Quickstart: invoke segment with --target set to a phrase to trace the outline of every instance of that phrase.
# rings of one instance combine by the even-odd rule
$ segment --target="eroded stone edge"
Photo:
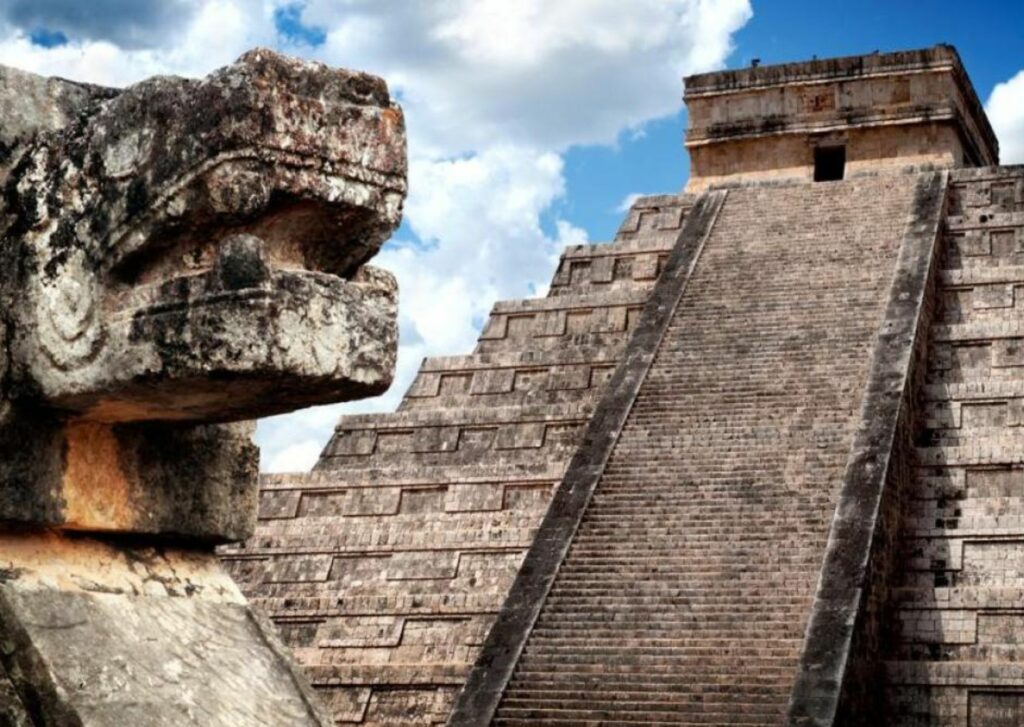
[[[690,211],[665,267],[645,306],[637,327],[615,372],[589,423],[581,445],[572,458],[498,616],[458,697],[448,723],[449,727],[474,727],[489,724],[568,550],[670,322],[690,279],[728,193],[724,190],[702,194]]]
[[[915,380],[923,372],[937,266],[936,261],[949,176],[947,171],[922,175],[917,184],[913,207],[900,247],[889,297],[872,353],[858,427],[854,435],[828,539],[786,719],[788,725],[835,725],[841,701],[858,701],[850,715],[852,723],[874,724],[871,684],[852,684],[859,647],[870,652],[878,637],[879,622],[870,623],[868,608],[874,590],[884,590],[898,524],[900,470],[906,467],[912,423]],[[857,698],[850,692],[857,688],[864,693]]]

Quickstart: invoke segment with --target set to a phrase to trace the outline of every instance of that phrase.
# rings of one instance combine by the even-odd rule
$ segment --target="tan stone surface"
[[[201,80],[159,76],[120,90],[89,87],[0,67],[0,434],[0,666],[0,723],[83,727],[174,727],[323,726],[331,721],[269,624],[251,608],[214,555],[213,544],[250,535],[257,508],[257,453],[246,419],[381,392],[391,383],[397,340],[397,291],[393,275],[364,265],[399,223],[407,181],[404,118],[381,79],[257,49]]]
[[[896,260],[915,197],[917,175],[817,184],[730,190],[555,581],[499,706],[494,725],[575,723],[779,724],[787,707],[828,534],[860,411],[871,353],[892,284]]]
[[[344,416],[313,474],[263,477],[260,520],[255,534],[243,547],[222,549],[222,557],[248,597],[271,617],[338,721],[387,726],[443,723],[502,601],[604,384],[622,353],[625,339],[677,235],[689,202],[684,198],[668,196],[640,200],[628,215],[614,243],[567,248],[545,299],[497,303],[473,355],[427,359],[396,414]]]
[[[687,78],[685,96],[688,112],[686,146],[692,159],[687,191],[693,194],[713,186],[787,179],[812,181],[814,148],[838,145],[846,146],[847,176],[890,170],[974,166],[998,163],[998,144],[955,49],[950,46],[936,46],[930,49],[827,59],[702,74]]]
[[[901,551],[903,566],[893,587],[892,644],[884,675],[890,722],[901,725],[1017,725],[1024,719],[1024,675],[1020,663],[1024,655],[1024,455],[1019,426],[1024,425],[1024,386],[1021,381],[1024,347],[1019,300],[1024,287],[1024,170],[1013,168],[955,172],[954,176],[936,302],[938,312],[932,331],[917,447],[917,467],[912,481],[906,483]]]
[[[918,170],[995,163],[997,145],[955,51],[939,48],[717,73],[689,79],[691,190],[734,186],[674,322],[503,702],[499,723],[777,723],[785,712],[869,362]],[[618,362],[681,224],[689,200],[668,196],[641,200],[628,214],[615,243],[566,250],[546,299],[497,303],[472,355],[427,359],[395,414],[344,417],[313,474],[264,477],[256,536],[221,553],[243,590],[268,612],[340,722],[378,725],[439,724],[445,720],[597,401]],[[944,269],[939,298],[947,316],[934,325],[929,369],[970,372],[976,379],[931,382],[924,410],[938,460],[922,467],[929,485],[909,501],[904,538],[912,554],[895,601],[903,636],[886,670],[892,724],[1011,724],[1019,715],[1016,600],[1024,590],[1015,561],[1012,459],[1023,452],[1006,429],[1024,420],[1011,379],[1024,329],[1012,316],[1024,265],[1003,252],[1024,245],[1020,213],[1024,183],[1011,173],[958,176],[951,202],[978,214],[950,216],[947,244],[963,261]],[[846,144],[846,182],[810,184],[815,145]],[[960,537],[966,517],[940,487],[993,492],[970,511],[982,534]],[[941,561],[944,571],[971,573],[946,601],[921,603]],[[939,467],[974,471],[973,477],[936,475]],[[886,583],[873,594],[885,609]]]

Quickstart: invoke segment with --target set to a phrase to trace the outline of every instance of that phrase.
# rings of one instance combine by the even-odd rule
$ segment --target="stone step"
[[[985,264],[979,259],[973,261],[974,265],[942,269],[939,273],[939,284],[945,288],[955,288],[963,286],[991,285],[1000,284],[1019,284],[1024,278],[1024,258],[1017,264],[1010,263],[1005,260],[991,261],[992,264]]]
[[[989,643],[1003,639],[1017,640],[1016,620],[1024,594],[1024,574],[1017,565],[1024,540],[1024,520],[1019,514],[1024,485],[1013,466],[1022,459],[1019,437],[1024,351],[1020,345],[1021,315],[1016,307],[1024,275],[1024,176],[1020,171],[973,170],[954,173],[938,294],[943,315],[932,327],[925,388],[926,418],[917,436],[919,469],[905,492],[908,510],[898,547],[901,568],[888,592],[900,624],[886,664],[887,701],[921,724],[988,723],[994,714],[1012,715],[999,706],[987,716],[980,705],[982,693],[1001,699],[1000,689],[1019,689],[1021,655],[1016,644]]]
[[[635,314],[631,311],[625,320],[625,328],[595,332],[589,331],[567,333],[563,335],[533,338],[526,343],[521,339],[507,337],[490,339],[480,339],[474,349],[474,354],[490,354],[517,351],[527,348],[534,352],[543,353],[558,349],[570,349],[578,347],[621,347],[625,345],[639,317],[640,310],[638,307]],[[589,321],[583,327],[589,326]]]
[[[538,388],[486,394],[480,393],[449,394],[433,397],[407,397],[399,407],[397,412],[445,411],[461,411],[493,407],[552,408],[582,402],[594,404],[603,391],[604,385],[613,371],[613,367],[585,367],[555,373],[550,377],[554,380],[550,389],[545,382],[538,382]],[[548,378],[548,372],[536,372],[537,379]]]
[[[739,648],[749,645],[750,639],[745,636],[728,638],[716,633],[709,636],[671,629],[646,628],[639,624],[635,629],[603,628],[588,625],[577,629],[578,633],[555,628],[535,629],[532,641],[533,646],[542,643],[548,644],[553,648],[569,649],[578,648],[606,648],[610,643],[625,644],[630,649],[658,649],[667,647],[724,649]],[[758,638],[758,648],[791,651],[799,646],[798,641],[792,639]]]
[[[972,321],[954,324],[942,324],[931,326],[932,341],[939,342],[975,342],[993,345],[1004,339],[1019,339],[1024,337],[1024,320],[999,320],[976,322]],[[1013,355],[1017,355],[1016,348]]]
[[[706,715],[706,720],[698,720],[698,718],[677,716],[670,721],[665,721],[640,716],[630,719],[626,716],[617,716],[613,719],[603,719],[598,723],[603,727],[631,727],[635,725],[649,725],[653,727],[685,727],[689,725],[724,724],[728,723],[728,715],[712,715]],[[507,716],[499,715],[490,723],[496,727],[538,727],[538,718],[534,713],[529,713],[524,716]],[[543,724],[550,725],[561,725],[565,727],[591,727],[595,724],[593,720],[581,720],[571,717],[563,717],[549,713],[543,715]],[[763,719],[757,718],[751,724],[763,723]]]
[[[631,712],[658,720],[645,705],[667,703],[666,719],[723,724],[778,722],[786,708],[834,507],[835,484],[841,480],[859,410],[865,351],[871,348],[885,296],[893,259],[904,229],[897,224],[874,237],[890,246],[851,257],[851,249],[864,241],[835,244],[836,219],[823,226],[784,204],[788,190],[731,190],[637,397],[526,644],[497,713],[542,720],[565,709],[566,717],[603,725]],[[622,678],[660,676],[659,686],[693,685],[696,694],[711,684],[771,683],[779,689],[757,709],[746,704],[744,691],[709,712],[699,701],[673,700],[654,690],[637,702],[602,701],[605,687],[614,693]],[[557,679],[568,689],[593,697],[570,706],[527,697],[537,682]],[[822,189],[816,204],[828,205],[830,215],[849,202],[842,189]],[[770,244],[765,214],[787,233],[786,245]],[[884,202],[908,210],[913,185],[907,185]],[[831,271],[842,266],[842,280],[811,274],[826,256]],[[739,213],[748,196],[759,199],[760,216]],[[753,283],[749,270],[768,270]],[[769,214],[760,195],[774,200]],[[847,317],[853,299],[860,314]]]
[[[758,710],[756,704],[732,702],[727,709],[709,711],[701,706],[701,717],[698,721],[691,711],[685,718],[679,714],[678,705],[674,708],[665,707],[660,709],[647,704],[616,704],[610,707],[605,705],[599,700],[595,700],[590,708],[580,704],[575,710],[571,705],[525,704],[502,706],[493,724],[523,724],[536,725],[540,719],[545,724],[598,724],[602,725],[641,724],[762,724],[767,716],[776,716],[778,710],[766,706]],[[623,720],[630,713],[640,721],[632,722]],[[735,712],[742,708],[744,715],[735,718]]]
[[[680,668],[686,668],[686,680],[693,681],[716,677],[727,678],[734,683],[740,681],[742,673],[737,670],[735,659],[699,659],[681,663],[677,660],[650,657],[637,660],[610,660],[606,658],[588,658],[582,656],[578,659],[565,660],[534,656],[524,659],[517,665],[516,682],[527,686],[535,677],[549,678],[553,675],[574,674],[585,677],[601,675],[617,680],[626,676],[641,676],[648,679],[652,674],[667,677],[676,674],[678,678]],[[792,678],[791,670],[795,665],[795,657],[760,660],[755,670],[752,665],[748,668],[753,674],[752,683],[775,683],[780,679]],[[514,692],[509,691],[505,696],[514,696]]]
[[[462,483],[471,484],[503,481],[522,482],[541,480],[561,480],[566,462],[534,458],[518,463],[488,461],[482,457],[479,461],[456,464],[423,464],[399,465],[392,463],[370,466],[358,466],[362,459],[352,459],[353,466],[345,468],[341,466],[349,458],[323,463],[309,473],[298,473],[299,480],[277,479],[272,475],[261,475],[261,490],[321,489],[390,486]]]
[[[548,349],[553,347],[602,346],[621,344],[628,332],[632,330],[649,295],[649,289],[641,288],[579,294],[567,294],[542,298],[499,301],[493,307],[488,321],[480,335],[475,353],[489,353],[504,351]]]
[[[517,407],[513,406],[463,410],[408,410],[392,414],[351,415],[342,418],[324,452],[319,469],[341,470],[353,466],[396,465],[410,457],[425,464],[443,464],[446,458],[478,460],[480,450],[510,451],[574,446],[581,427],[589,418],[594,402],[587,400],[548,406]],[[432,455],[441,457],[438,462],[428,458]]]
[[[366,456],[352,456],[324,457],[318,466],[322,470],[329,470],[343,477],[353,472],[389,467],[406,471],[414,471],[420,468],[451,467],[476,464],[485,456],[494,467],[519,468],[528,467],[539,459],[546,459],[554,462],[565,463],[571,457],[582,434],[581,428],[585,422],[581,420],[573,422],[556,422],[545,425],[538,433],[530,429],[531,440],[515,440],[531,445],[512,449],[495,449],[492,444],[498,433],[487,433],[482,446],[463,446],[465,439],[461,439],[459,448],[455,450],[438,450],[423,452],[402,452],[376,451]],[[511,426],[505,431],[525,431]]]
[[[580,397],[596,395],[610,378],[623,348],[620,342],[605,348],[558,348],[545,351],[515,352],[425,359],[399,410],[427,408],[486,408],[506,406],[538,406],[571,402]]]
[[[641,244],[648,241],[660,244],[673,243],[677,237],[686,215],[698,198],[694,195],[679,194],[681,195],[650,195],[639,198],[631,206],[617,232],[615,238],[616,243],[627,241],[635,241]]]
[[[1002,379],[987,379],[979,381],[974,374],[957,381],[930,383],[923,387],[924,400],[930,402],[991,401],[999,401],[1016,398],[1024,398],[1024,379],[1017,375],[1012,378]],[[935,354],[930,354],[933,359]]]
[[[640,237],[635,236],[606,243],[567,246],[562,253],[550,286],[549,295],[561,295],[582,292],[591,292],[617,284],[652,285],[660,271],[665,258],[675,244],[675,235],[668,234]]]
[[[1009,209],[992,206],[970,210],[964,210],[962,214],[950,214],[946,220],[946,227],[947,233],[953,234],[965,232],[971,232],[995,230],[1003,230],[1007,228],[1015,228],[1024,226],[1024,211],[1015,209]]]

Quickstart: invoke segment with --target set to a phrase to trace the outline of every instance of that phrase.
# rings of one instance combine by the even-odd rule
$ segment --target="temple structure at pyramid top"
[[[697,192],[717,185],[779,179],[825,180],[884,170],[990,166],[998,163],[998,142],[955,48],[941,44],[928,49],[844,57],[698,74],[685,79],[685,98],[689,122],[685,143],[692,163],[687,192]]]

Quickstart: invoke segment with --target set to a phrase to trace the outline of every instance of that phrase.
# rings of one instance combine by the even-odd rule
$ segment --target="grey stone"
[[[95,540],[37,536],[3,537],[4,559],[19,566],[8,569],[0,588],[0,659],[35,724],[101,727],[195,725],[206,727],[273,724],[286,727],[330,724],[301,675],[296,672],[271,627],[247,607],[243,598],[209,553],[105,545]]]
[[[18,109],[4,135],[6,180],[0,218],[0,453],[0,519],[81,529],[188,535],[222,541],[245,537],[253,527],[257,452],[233,431],[218,424],[383,392],[392,380],[397,344],[397,289],[392,275],[364,264],[400,221],[406,170],[404,120],[381,79],[255,50],[203,80],[158,77],[117,92],[0,69],[0,109]]]
[[[160,76],[118,92],[0,68],[0,439],[0,606],[0,726],[324,726],[331,723],[271,629],[249,606],[214,556],[212,544],[243,539],[253,531],[258,501],[258,452],[251,440],[253,417],[383,392],[392,380],[397,342],[397,288],[392,275],[364,264],[399,223],[406,185],[404,120],[381,79],[256,50],[200,81]]]

